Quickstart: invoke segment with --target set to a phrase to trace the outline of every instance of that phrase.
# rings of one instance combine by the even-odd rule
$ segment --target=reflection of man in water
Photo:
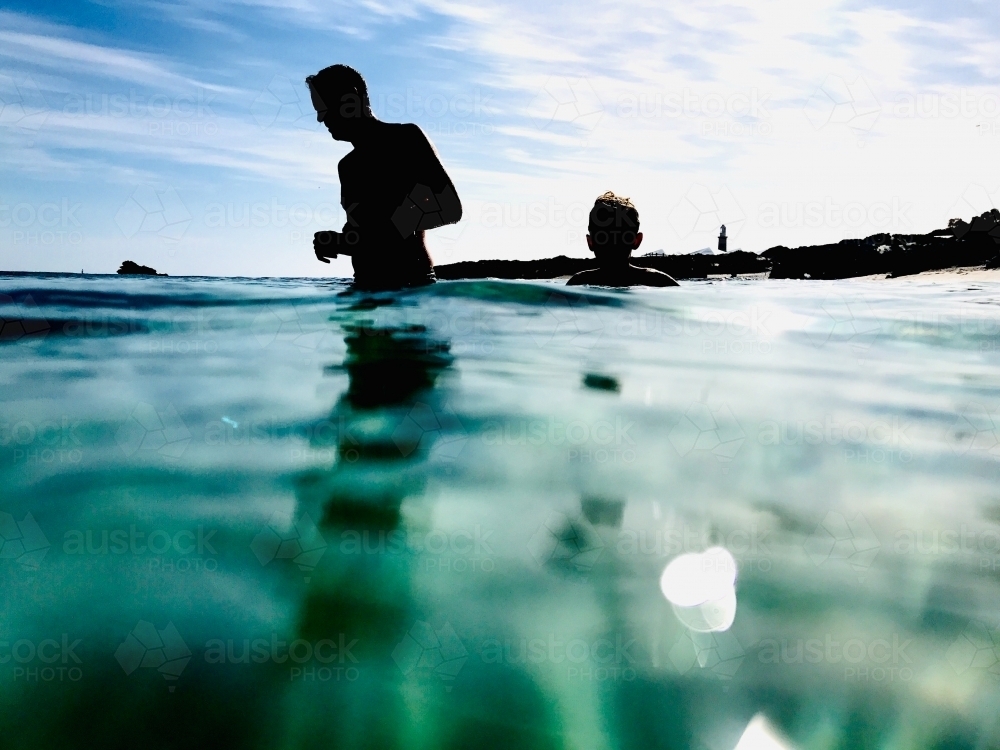
[[[425,230],[459,221],[462,211],[460,200],[432,145],[416,124],[382,123],[371,112],[366,83],[358,72],[344,65],[333,65],[306,79],[318,117],[336,140],[351,142],[355,148],[340,161],[338,168],[342,193],[341,202],[348,216],[342,232],[326,231],[315,234],[314,247],[318,259],[327,263],[339,254],[352,256],[356,285],[365,288],[394,288],[434,283],[433,265],[424,241]]]

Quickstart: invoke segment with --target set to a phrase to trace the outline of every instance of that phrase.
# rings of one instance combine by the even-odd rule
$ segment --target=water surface
[[[0,726],[7,746],[733,748],[756,715],[790,746],[806,748],[999,747],[1000,375],[998,283],[712,281],[663,290],[587,291],[547,283],[449,282],[405,293],[356,294],[340,281],[22,276],[1,279],[0,394]],[[727,549],[738,567],[731,627],[703,627],[662,595],[659,577],[671,559],[715,547]]]

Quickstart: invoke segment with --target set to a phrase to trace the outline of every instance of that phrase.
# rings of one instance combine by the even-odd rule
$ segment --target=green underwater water
[[[4,747],[561,748],[734,748],[753,716],[764,715],[789,748],[1000,748],[1000,313],[997,283],[702,281],[667,290],[581,291],[547,283],[449,282],[402,293],[358,294],[336,281],[23,276],[2,276],[0,373],[0,736]],[[660,574],[673,558],[721,545],[737,563],[735,620],[725,631],[692,631],[659,589]]]

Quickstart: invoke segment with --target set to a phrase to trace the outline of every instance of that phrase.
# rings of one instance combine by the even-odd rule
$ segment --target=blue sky
[[[842,2],[838,0],[668,3],[394,2],[315,2],[308,0],[29,3],[4,1],[0,19],[0,269],[113,272],[126,257],[175,275],[350,275],[346,260],[326,267],[311,256],[311,233],[343,222],[335,164],[348,148],[317,128],[302,79],[330,63],[346,62],[364,73],[379,117],[419,123],[437,147],[462,196],[466,216],[459,225],[430,232],[429,243],[436,263],[483,258],[584,257],[585,213],[596,195],[608,189],[631,196],[640,210],[647,251],[688,252],[713,244],[721,222],[729,226],[730,247],[759,251],[775,245],[813,244],[880,232],[922,232],[1000,204],[1000,7],[989,2]]]

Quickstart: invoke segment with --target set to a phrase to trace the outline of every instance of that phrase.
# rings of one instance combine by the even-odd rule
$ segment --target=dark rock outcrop
[[[595,267],[597,262],[592,259],[581,259],[559,256],[552,258],[525,261],[505,260],[492,260],[470,261],[434,266],[437,278],[446,280],[490,278],[511,279],[549,279],[572,274]]]
[[[772,264],[770,279],[837,279],[876,274],[885,274],[895,277],[962,266],[979,266],[990,263],[1000,252],[1000,211],[994,209],[968,222],[958,219],[951,220],[948,227],[924,235],[878,234],[863,239],[843,240],[835,244],[794,248],[780,246],[769,249],[761,255]]]
[[[772,279],[837,279],[879,274],[895,277],[956,267],[984,266],[988,268],[1000,268],[1000,210],[994,209],[968,221],[952,219],[947,228],[920,235],[880,233],[863,239],[850,239],[831,244],[793,248],[778,245],[759,255],[741,250],[718,255],[652,255],[632,258],[633,264],[662,271],[678,279],[703,279],[711,275],[755,274],[769,272]],[[437,266],[435,270],[439,279],[499,278],[504,279],[550,279],[597,267],[595,259],[559,257],[528,261],[485,260]]]
[[[116,273],[120,275],[147,275],[154,276],[161,275],[165,276],[168,274],[158,274],[156,270],[147,266],[140,265],[130,260],[125,260]]]
[[[738,250],[720,255],[705,255],[699,254],[679,255],[645,256],[632,259],[635,265],[651,268],[667,273],[676,279],[703,279],[711,275],[729,275],[766,273],[770,268],[770,262],[754,253]]]
[[[437,278],[446,280],[488,278],[515,279],[548,279],[575,274],[581,271],[596,268],[598,264],[594,258],[573,258],[559,256],[554,258],[527,261],[495,260],[471,261],[435,266]],[[771,263],[750,252],[735,251],[724,255],[665,255],[636,257],[631,260],[634,265],[658,270],[680,279],[703,279],[709,275],[722,274],[729,275],[767,272]]]

